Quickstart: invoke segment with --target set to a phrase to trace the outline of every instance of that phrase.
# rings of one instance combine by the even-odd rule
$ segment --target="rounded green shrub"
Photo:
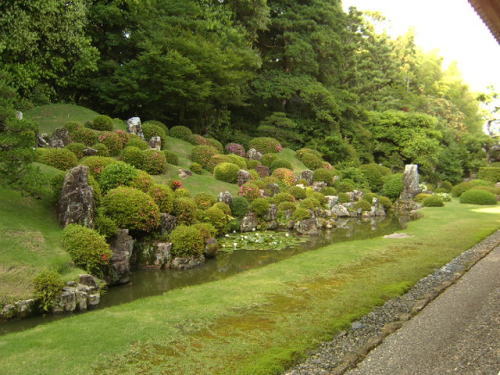
[[[296,201],[295,200],[295,198],[291,193],[287,192],[281,192],[279,193],[274,195],[272,198],[273,203],[278,204],[285,201],[292,202]]]
[[[500,167],[488,166],[490,167],[481,167],[479,168],[478,177],[480,179],[488,181],[495,183],[500,181]]]
[[[97,151],[96,157],[97,156],[102,156],[109,157],[110,155],[109,150],[107,146],[101,143],[98,143],[90,147],[94,149]]]
[[[84,157],[84,149],[87,147],[82,143],[69,143],[65,148],[69,150],[75,154],[78,160]]]
[[[249,204],[248,200],[244,197],[239,196],[237,197],[233,197],[230,207],[233,216],[240,218],[244,217],[248,212],[249,208]]]
[[[166,159],[164,153],[160,151],[151,149],[143,151],[144,155],[144,160],[143,169],[149,173],[153,175],[159,175],[166,171],[167,165]]]
[[[341,192],[338,194],[339,200],[340,203],[345,203],[350,202],[349,196],[344,192]]]
[[[424,201],[422,201],[424,207],[440,207],[444,206],[444,203],[442,199],[435,195],[432,195],[422,200]]]
[[[299,207],[310,209],[314,210],[315,209],[321,208],[321,204],[316,198],[312,197],[309,197],[299,202]]]
[[[224,211],[219,208],[214,206],[207,209],[208,210],[203,210],[202,216],[202,220],[209,223],[213,225],[219,235],[224,233],[226,226],[229,221],[229,217],[224,213]]]
[[[268,199],[264,198],[255,198],[250,205],[250,210],[254,212],[257,216],[262,217],[263,217],[268,213],[270,205]]]
[[[450,182],[446,181],[442,181],[439,185],[440,188],[444,189],[444,192],[449,193],[450,193],[453,187],[453,186]]]
[[[347,192],[352,191],[356,189],[356,185],[353,180],[347,179],[343,179],[338,181],[337,181],[335,185],[336,189],[340,192]]]
[[[121,185],[127,186],[131,184],[134,178],[137,176],[138,170],[132,166],[124,162],[118,161],[106,166],[99,176],[99,182],[103,191],[106,192]]]
[[[63,127],[69,131],[70,133],[81,127],[83,127],[81,123],[80,122],[72,121],[68,121],[70,122],[65,123]]]
[[[90,156],[83,158],[80,162],[80,164],[84,165],[89,167],[89,170],[92,175],[97,178],[101,174],[105,167],[111,164],[116,162],[116,160],[110,157],[96,156]]]
[[[141,138],[139,136],[131,134],[129,139],[127,143],[126,142],[125,147],[127,147],[131,146],[136,147],[142,150],[146,150],[149,148],[149,144]]]
[[[119,154],[122,149],[124,145],[123,145],[121,137],[116,133],[114,132],[104,132],[99,135],[98,139],[100,143],[104,144],[108,148],[110,155],[115,156]]]
[[[218,153],[217,149],[212,146],[206,145],[200,145],[193,147],[193,148],[191,152],[191,157],[192,161],[198,163],[204,167],[207,168],[210,160],[212,157]]]
[[[321,153],[314,149],[308,148],[302,148],[298,150],[297,149],[296,155],[298,159],[302,161],[303,157],[307,154],[311,154],[315,156],[320,159],[322,159],[322,157]]]
[[[62,246],[70,255],[75,265],[84,269],[88,272],[100,278],[105,274],[106,268],[111,258],[112,253],[104,237],[94,230],[77,224],[70,224],[64,228],[63,233]]]
[[[207,140],[211,146],[215,147],[218,151],[220,153],[222,153],[224,150],[224,148],[221,142],[214,138],[207,138]]]
[[[337,190],[333,187],[328,186],[322,190],[321,193],[322,193],[326,196],[333,196],[337,194]]]
[[[97,131],[87,128],[80,126],[71,131],[70,132],[70,136],[73,142],[76,142],[85,144],[86,146],[90,146],[98,142],[99,133]]]
[[[169,131],[167,125],[160,121],[154,120],[148,120],[142,124],[144,135],[146,135],[145,131],[144,133],[144,128],[145,124],[147,126],[152,125],[157,126],[161,128],[167,137],[169,135]]]
[[[453,187],[451,192],[454,197],[459,197],[466,191],[478,186],[492,186],[493,184],[492,182],[478,179],[474,179],[476,180],[466,181],[458,184]]]
[[[271,167],[272,163],[278,158],[278,154],[274,153],[270,153],[268,154],[264,154],[261,160],[260,161],[262,164],[268,167]]]
[[[87,126],[95,130],[102,131],[112,131],[113,129],[113,120],[109,116],[103,115],[99,115],[91,122],[87,122]]]
[[[247,164],[246,159],[238,155],[234,154],[230,154],[226,155],[229,159],[231,163],[238,165],[240,168],[241,169],[247,169]]]
[[[298,186],[293,186],[288,189],[288,193],[289,193],[296,199],[302,199],[306,198],[306,190]]]
[[[103,214],[103,210],[100,209],[98,214],[95,220],[95,228],[99,234],[103,236],[107,239],[114,237],[119,228],[116,223],[110,218]]]
[[[360,209],[363,211],[370,211],[371,209],[371,204],[367,201],[363,199],[354,204],[354,208],[357,210]]]
[[[178,165],[179,164],[179,160],[178,156],[174,152],[166,150],[163,151],[163,152],[165,156],[167,163],[174,165]]]
[[[403,175],[399,173],[395,174],[389,175],[384,178],[384,183],[381,191],[383,195],[393,200],[397,199],[400,195],[403,190],[404,185],[403,184]]]
[[[143,151],[137,147],[133,146],[127,146],[122,150],[120,158],[123,162],[127,163],[139,169],[143,169],[145,161],[145,155]]]
[[[321,205],[323,205],[327,203],[327,199],[323,193],[314,191],[314,190],[307,189],[306,192],[306,196],[312,198],[316,199]]]
[[[182,188],[177,188],[174,193],[176,198],[190,198],[191,196],[191,194],[187,188],[181,187]]]
[[[248,159],[246,160],[247,166],[247,168],[251,169],[255,169],[257,167],[261,165],[261,162],[257,160]]]
[[[207,193],[203,192],[195,195],[194,199],[198,208],[205,210],[211,207],[216,203],[216,199],[214,195]]]
[[[418,202],[422,202],[426,199],[432,196],[432,194],[422,193],[418,193],[414,198],[415,201]]]
[[[187,127],[183,126],[175,126],[170,129],[170,136],[172,137],[181,139],[186,141],[189,142],[191,141],[192,133],[191,129]]]
[[[170,240],[172,243],[172,248],[171,253],[173,257],[197,257],[203,254],[205,246],[205,242],[201,232],[198,228],[194,226],[178,225],[172,232],[170,235]]]
[[[137,189],[130,187],[121,186],[117,188],[110,190],[103,200],[102,206],[104,209],[104,214],[114,220],[119,227],[137,231],[149,232],[158,227],[160,220],[160,209],[151,196]]]
[[[62,148],[48,148],[44,149],[38,149],[38,161],[44,164],[46,164],[58,169],[63,170],[67,170],[76,166],[78,162],[77,156],[73,152],[68,149]]]
[[[285,212],[287,211],[294,212],[297,207],[296,203],[287,201],[283,201],[285,202],[281,202],[278,206],[278,212]]]
[[[167,132],[165,131],[165,127],[156,124],[150,121],[143,124],[142,123],[142,128],[145,140],[148,141],[153,137],[155,136],[159,136],[161,138],[161,142],[162,148],[166,145]]]
[[[292,169],[292,166],[290,162],[286,160],[282,159],[275,159],[271,164],[270,169],[273,170],[280,168],[283,168]]]
[[[332,185],[334,175],[335,175],[333,170],[328,169],[324,168],[319,168],[313,171],[313,181],[318,182],[324,182],[328,184],[326,185]]]
[[[165,185],[156,184],[150,188],[148,193],[153,199],[158,206],[160,212],[165,213],[170,213],[173,211],[175,195],[171,188]]]
[[[292,220],[296,221],[300,221],[304,220],[312,218],[311,217],[311,212],[307,209],[302,207],[298,207],[293,213],[292,216]]]
[[[235,183],[237,180],[237,176],[240,169],[241,168],[237,165],[232,163],[219,163],[214,169],[214,176],[217,180],[224,181],[230,183]]]
[[[199,230],[204,240],[205,241],[216,236],[217,234],[217,230],[212,224],[204,222],[202,223],[197,223],[192,225],[192,227],[194,227]]]
[[[229,205],[227,203],[223,202],[217,202],[212,206],[218,208],[223,211],[226,215],[231,215],[231,209]]]
[[[152,176],[150,175],[146,172],[142,170],[137,170],[137,173],[130,183],[129,186],[137,189],[142,191],[146,193],[150,192],[149,191],[152,187],[154,183]]]
[[[192,163],[189,168],[190,170],[191,171],[196,174],[202,174],[203,172],[203,168],[201,164],[194,162],[196,163]]]
[[[489,192],[482,190],[472,189],[464,192],[460,197],[460,203],[474,204],[481,205],[496,205],[496,196]]]
[[[384,208],[385,210],[389,210],[392,209],[392,202],[388,197],[382,196],[378,196],[379,202]]]
[[[319,157],[313,153],[304,153],[302,157],[300,159],[302,162],[308,169],[315,170],[323,167],[323,160]]]
[[[253,139],[249,143],[249,148],[254,148],[258,151],[264,154],[269,153],[274,153],[279,152],[283,149],[280,143],[277,139],[270,137],[258,137]]]
[[[196,215],[197,206],[195,201],[191,198],[185,197],[181,197],[174,200],[174,207],[173,214],[177,217],[177,221],[179,224],[183,224],[187,225],[191,224],[195,221]]]
[[[60,275],[60,274],[55,271],[51,270],[45,270],[37,275],[34,279],[33,282],[34,295],[38,301],[41,308],[45,311],[50,311],[54,305],[65,284]]]
[[[367,164],[360,166],[360,169],[369,186],[371,191],[378,192],[382,189],[384,182],[384,176],[390,174],[390,170],[387,168],[374,163],[370,163],[372,164]]]
[[[210,159],[208,165],[206,169],[213,172],[214,169],[217,165],[225,162],[230,163],[232,162],[232,160],[228,155],[220,154],[215,154],[217,155],[213,155]]]

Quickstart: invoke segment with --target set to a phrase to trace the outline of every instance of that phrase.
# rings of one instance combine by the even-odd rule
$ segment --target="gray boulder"
[[[256,166],[255,169],[261,178],[267,177],[270,175],[270,171],[269,167],[268,167],[264,165],[258,165],[260,166]]]
[[[80,165],[71,169],[65,176],[62,190],[57,208],[59,222],[64,226],[74,223],[86,226],[92,228],[94,227],[95,212],[96,208],[95,205],[94,192],[88,181],[89,171],[89,167]]]
[[[313,171],[309,170],[303,170],[300,175],[300,179],[302,179],[306,181],[308,185],[311,185],[313,182]]]
[[[219,249],[219,245],[217,239],[213,238],[210,238],[206,240],[204,254],[206,258],[214,258],[216,255]]]
[[[143,133],[141,121],[139,117],[133,117],[127,120],[128,133],[134,134],[144,139],[144,135]]]
[[[241,169],[238,171],[237,178],[237,184],[240,186],[251,180],[251,175],[248,171]]]
[[[64,128],[59,128],[55,130],[54,131],[52,135],[49,139],[49,143],[50,147],[57,148],[62,148],[71,143],[71,139],[68,130]]]
[[[155,244],[155,248],[153,265],[157,267],[161,268],[170,261],[171,257],[171,255],[172,243],[168,242],[160,242]]]
[[[317,220],[314,218],[309,218],[311,219],[307,219],[295,222],[294,226],[294,230],[298,232],[300,234],[307,235],[311,235],[318,234],[319,230],[317,224]]]
[[[109,281],[111,285],[122,284],[126,283],[130,281],[130,259],[132,255],[134,244],[134,239],[129,234],[128,229],[119,229],[111,244],[112,255],[111,259],[112,275]]]
[[[331,195],[329,196],[325,196],[325,197],[327,200],[327,208],[331,210],[338,202],[340,197]]]
[[[263,155],[263,154],[259,152],[254,148],[250,148],[247,153],[247,157],[252,160],[261,160]]]
[[[196,256],[188,257],[175,257],[169,264],[169,268],[173,269],[182,270],[190,269],[201,265],[205,262],[205,258],[202,254],[201,256],[195,257]]]
[[[160,230],[162,234],[167,233],[169,233],[176,227],[177,223],[177,218],[174,216],[167,213],[160,213]]]
[[[322,190],[328,186],[326,182],[322,181],[317,181],[312,184],[312,186],[313,190],[318,192]]]
[[[229,205],[232,203],[232,194],[228,191],[224,191],[226,192],[220,192],[218,196],[218,201],[221,202],[225,203]]]
[[[331,209],[332,214],[338,217],[349,217],[350,215],[349,209],[344,205],[340,204],[335,204]]]
[[[49,138],[47,134],[43,133],[41,134],[37,134],[37,147],[41,147],[39,148],[46,147],[50,147]]]
[[[98,150],[95,149],[90,147],[87,147],[83,149],[83,154],[86,156],[94,156],[98,154]]]
[[[419,181],[418,166],[414,164],[409,164],[405,166],[404,175],[404,186],[403,191],[400,196],[400,200],[410,200],[414,198],[420,192]]]
[[[149,145],[151,149],[154,149],[160,151],[161,149],[161,137],[157,136],[153,136],[149,141]]]
[[[242,232],[248,232],[253,231],[257,228],[258,224],[257,216],[254,212],[249,212],[246,216],[245,215],[241,221],[240,228],[241,233]]]

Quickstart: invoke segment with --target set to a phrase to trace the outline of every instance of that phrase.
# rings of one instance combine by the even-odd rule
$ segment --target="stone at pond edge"
[[[128,229],[119,229],[116,234],[111,244],[112,253],[111,262],[112,274],[109,282],[111,285],[118,284],[123,284],[129,282],[130,278],[130,258],[132,255],[134,244],[134,239],[129,234]]]
[[[384,235],[383,238],[390,239],[403,239],[413,237],[405,233],[394,233],[389,235]]]
[[[160,242],[155,244],[154,260],[153,265],[160,268],[169,263],[171,256],[172,243],[168,242]]]
[[[294,230],[298,232],[300,234],[305,234],[309,235],[318,234],[319,232],[317,225],[317,222],[315,218],[309,218],[311,219],[307,219],[300,221],[295,222],[294,226]]]
[[[404,186],[403,191],[400,196],[400,200],[410,200],[414,198],[420,192],[419,181],[418,166],[415,164],[409,164],[405,165],[404,176]]]
[[[195,257],[196,256],[188,257],[176,257],[172,259],[168,266],[172,269],[184,270],[192,268],[199,266],[205,262],[205,258],[202,254],[201,256]]]
[[[89,168],[81,165],[71,169],[66,175],[64,179],[63,186],[57,208],[59,222],[63,226],[74,223],[86,226],[90,228],[94,228],[95,210],[94,189],[88,184]]]
[[[127,120],[128,133],[134,134],[144,139],[144,135],[143,133],[141,121],[139,117],[133,117]]]
[[[210,238],[206,240],[204,254],[206,258],[214,258],[216,255],[219,249],[219,245],[217,239],[213,238]]]

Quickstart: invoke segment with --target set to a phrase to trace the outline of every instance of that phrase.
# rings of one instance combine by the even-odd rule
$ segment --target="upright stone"
[[[71,169],[66,175],[64,179],[63,186],[57,210],[59,222],[64,226],[74,223],[86,226],[92,228],[94,227],[95,211],[95,201],[93,188],[88,184],[89,168],[81,165]]]
[[[308,185],[311,185],[313,182],[313,171],[309,170],[303,170],[300,175],[300,179],[302,179],[306,181]]]
[[[23,112],[19,111],[16,111],[16,115],[15,115],[17,120],[23,120]]]
[[[404,177],[404,186],[403,191],[400,196],[400,200],[411,200],[420,192],[419,183],[418,166],[415,164],[409,164],[405,166]]]
[[[240,186],[244,184],[250,180],[251,179],[251,175],[248,171],[241,169],[238,171],[237,178],[237,184]]]
[[[154,149],[160,151],[161,149],[161,137],[157,136],[153,136],[149,141],[149,145],[151,149]]]
[[[134,239],[129,234],[127,229],[119,229],[111,245],[112,253],[111,264],[113,271],[113,276],[111,281],[110,279],[110,284],[123,284],[129,282],[130,278],[130,259],[132,255],[134,243]]]
[[[261,160],[263,156],[263,154],[258,151],[254,148],[252,148],[248,150],[247,155],[248,158],[254,160]]]
[[[70,143],[71,143],[71,139],[68,130],[64,128],[59,128],[53,131],[53,133],[49,140],[50,147],[57,148],[62,148],[66,146]]]
[[[218,197],[218,201],[221,202],[225,203],[229,205],[231,205],[232,201],[232,196],[230,192],[228,191],[224,191],[226,192],[220,192]]]
[[[128,132],[132,134],[134,134],[144,139],[144,135],[143,133],[141,121],[139,117],[133,117],[127,120]]]

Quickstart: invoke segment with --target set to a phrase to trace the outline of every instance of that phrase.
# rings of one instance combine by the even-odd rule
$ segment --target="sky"
[[[343,0],[344,9],[354,6],[361,10],[379,11],[386,17],[389,24],[388,33],[394,37],[405,33],[410,27],[414,27],[416,44],[426,51],[438,49],[440,54],[445,60],[445,66],[451,62],[456,60],[464,78],[473,91],[484,91],[488,85],[494,85],[498,92],[500,88],[500,46],[483,23],[467,0]]]

